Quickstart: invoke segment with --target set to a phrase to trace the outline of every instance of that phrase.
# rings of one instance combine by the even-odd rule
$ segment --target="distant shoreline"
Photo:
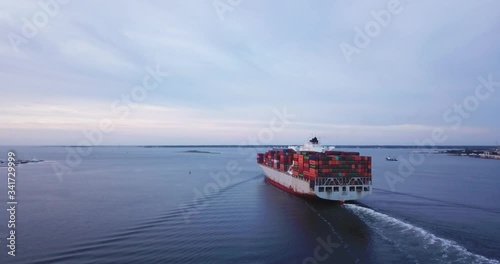
[[[219,152],[206,151],[194,150],[188,150],[186,151],[179,151],[182,153],[188,153],[203,154],[222,154]]]
[[[490,149],[495,148],[498,146],[478,145],[447,145],[430,147],[430,146],[402,145],[323,145],[327,147],[334,147],[337,149],[351,149],[353,148],[370,149],[421,149],[425,150],[432,149],[446,149],[450,150],[453,149]],[[91,147],[99,148],[114,147],[118,148],[122,147],[155,148],[286,148],[290,146],[298,146],[302,144],[291,144],[289,145],[107,145],[93,146]],[[10,146],[4,145],[0,145],[0,147],[6,148],[27,147],[80,147],[75,145],[14,145]]]
[[[500,160],[500,153],[499,149],[476,149],[468,148],[470,149],[449,150],[444,151],[440,151],[440,153],[445,154],[447,154],[451,156],[462,156],[478,158],[487,159],[493,159]]]

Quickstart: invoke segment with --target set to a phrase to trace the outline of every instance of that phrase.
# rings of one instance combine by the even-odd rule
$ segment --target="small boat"
[[[42,162],[45,160],[40,160],[34,157],[32,160],[29,161],[32,163],[37,163]]]
[[[385,160],[390,161],[398,161],[396,157],[393,157],[389,156],[385,158],[387,159]]]

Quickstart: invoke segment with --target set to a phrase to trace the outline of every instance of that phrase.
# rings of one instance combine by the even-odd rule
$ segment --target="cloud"
[[[283,133],[282,140],[300,142],[311,133],[320,132],[334,144],[371,144],[386,143],[411,144],[434,128],[447,126],[442,117],[444,112],[474,93],[478,76],[495,75],[494,80],[500,80],[500,49],[497,44],[500,31],[500,5],[497,1],[485,0],[462,2],[450,1],[404,1],[403,12],[391,17],[391,21],[360,54],[355,54],[351,63],[347,62],[338,45],[342,42],[352,43],[356,33],[354,27],[362,28],[374,19],[371,12],[386,9],[388,1],[337,1],[331,2],[245,1],[224,15],[225,20],[220,20],[211,1],[200,3],[149,0],[128,2],[110,1],[71,1],[34,37],[20,47],[21,53],[15,54],[6,37],[0,43],[0,78],[2,82],[0,101],[0,144],[27,142],[26,135],[50,131],[50,135],[40,137],[31,144],[57,143],[78,140],[82,130],[91,128],[102,118],[114,117],[109,105],[141,83],[147,67],[158,64],[171,73],[125,120],[117,121],[117,130],[109,143],[141,142],[174,142],[234,143],[254,134],[269,122],[273,109],[285,106],[297,116],[294,124]],[[494,143],[498,138],[498,126],[490,114],[499,111],[498,92],[494,94],[466,119],[459,131],[450,131],[450,143]],[[9,32],[21,33],[24,17],[29,18],[41,10],[37,2],[1,2],[0,29],[4,37]]]

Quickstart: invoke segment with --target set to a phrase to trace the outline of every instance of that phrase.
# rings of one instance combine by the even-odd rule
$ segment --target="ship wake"
[[[373,231],[385,241],[395,246],[398,251],[404,252],[407,258],[416,263],[438,262],[443,263],[500,263],[499,261],[487,258],[483,256],[472,253],[465,248],[454,241],[439,237],[422,228],[374,210],[353,204],[345,204],[344,207],[359,217],[368,224]]]

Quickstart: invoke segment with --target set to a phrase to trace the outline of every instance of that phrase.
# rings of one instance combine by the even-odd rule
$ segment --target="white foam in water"
[[[422,248],[415,248],[414,245],[408,245],[407,251],[415,250],[414,251],[421,250],[420,254],[436,254],[442,258],[433,260],[440,262],[478,263],[500,263],[499,261],[486,258],[486,257],[472,253],[463,247],[459,245],[454,241],[438,237],[422,228],[415,226],[390,216],[380,213],[368,208],[366,208],[351,204],[344,204],[345,208],[364,219],[368,219],[370,218],[378,221],[369,223],[373,225],[372,228],[379,230],[387,230],[386,234],[379,234],[387,239],[391,231],[397,231],[404,236],[400,236],[400,238],[393,238],[393,241],[403,244],[405,243],[409,243],[409,236],[421,238],[425,244]],[[432,247],[437,247],[434,252],[432,251]],[[411,255],[415,258],[415,253]],[[408,237],[403,235],[407,234]],[[399,239],[401,241],[395,241]]]

